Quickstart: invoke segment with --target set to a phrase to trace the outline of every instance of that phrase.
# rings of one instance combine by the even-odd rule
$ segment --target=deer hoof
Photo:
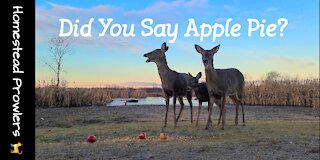
[[[205,129],[208,130],[206,129],[212,128],[212,123],[208,124],[207,124]]]
[[[208,126],[204,129],[207,130],[213,128],[213,126],[211,125]]]
[[[162,128],[166,128],[167,125],[166,122]]]

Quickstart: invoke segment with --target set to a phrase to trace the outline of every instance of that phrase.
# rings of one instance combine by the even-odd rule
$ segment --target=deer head
[[[161,64],[162,62],[166,62],[165,52],[168,50],[168,47],[167,47],[165,42],[164,42],[161,47],[160,49],[156,49],[148,53],[144,54],[144,57],[148,57],[147,58],[146,62],[148,63],[151,62],[155,62],[157,64]]]
[[[205,50],[201,47],[199,45],[195,44],[195,47],[196,51],[202,55],[202,61],[204,65],[205,68],[212,68],[213,66],[213,55],[218,52],[220,45],[220,44],[214,47],[210,50]]]
[[[189,81],[192,88],[196,88],[198,86],[199,80],[200,79],[202,75],[200,71],[196,76],[197,77],[193,77],[189,72],[188,75],[189,75],[188,80]]]

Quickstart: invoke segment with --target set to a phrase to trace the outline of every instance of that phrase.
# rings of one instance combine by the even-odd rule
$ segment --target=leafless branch
[[[48,61],[43,61],[45,65],[46,65],[51,69],[54,71],[56,79],[56,86],[59,87],[60,81],[60,74],[62,71],[62,63],[64,56],[71,53],[71,47],[73,42],[70,38],[60,37],[51,37],[53,38],[49,39],[49,50],[53,57],[53,62],[51,63],[46,62]]]

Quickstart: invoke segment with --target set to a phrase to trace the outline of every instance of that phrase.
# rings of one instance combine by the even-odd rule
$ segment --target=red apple
[[[93,135],[89,135],[87,139],[88,142],[90,143],[94,143],[96,141],[96,137]]]
[[[143,131],[142,133],[140,133],[138,137],[140,138],[138,139],[146,139],[146,135]]]

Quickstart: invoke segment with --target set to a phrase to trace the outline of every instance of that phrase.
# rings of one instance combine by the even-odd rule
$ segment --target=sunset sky
[[[204,72],[201,56],[194,50],[194,44],[198,44],[207,50],[221,43],[220,51],[215,55],[214,63],[216,68],[237,68],[246,76],[246,80],[260,80],[270,71],[276,71],[285,76],[304,78],[319,78],[319,0],[274,0],[266,1],[244,0],[216,0],[212,1],[200,0],[155,1],[151,0],[139,1],[118,1],[94,0],[89,1],[59,0],[36,0],[36,81],[49,81],[54,76],[50,68],[44,65],[43,61],[50,61],[51,57],[48,46],[48,41],[50,37],[58,36],[60,31],[60,18],[66,18],[74,22],[79,19],[79,26],[88,23],[90,18],[94,18],[92,25],[92,37],[73,37],[72,54],[66,56],[63,62],[63,79],[68,81],[68,87],[87,87],[126,86],[132,87],[155,86],[161,83],[155,63],[145,63],[146,59],[143,54],[161,47],[162,42],[166,42],[170,49],[166,54],[170,68],[179,72],[189,72],[194,75],[199,72]],[[241,28],[239,37],[219,37],[213,42],[211,37],[206,37],[201,43],[199,37],[184,37],[190,17],[195,19],[198,31],[200,32],[200,24],[205,23],[212,25],[219,23],[225,25],[227,18],[233,18],[232,24],[239,23]],[[141,36],[141,31],[145,30],[140,23],[143,18],[152,18],[154,22],[153,27],[157,24],[162,23],[179,24],[178,36],[174,43],[169,43],[172,37],[157,37],[153,36],[145,37]],[[253,33],[251,37],[247,36],[248,18],[253,18],[261,21],[265,18],[266,24],[277,23],[278,18],[285,18],[289,21],[283,32],[283,37],[279,36],[280,25],[276,30],[277,35],[273,37],[259,37],[259,31]],[[135,23],[135,37],[112,37],[109,33],[110,27],[102,38],[98,36],[102,29],[98,18],[113,18],[114,20],[111,24],[117,23],[130,25]]]

